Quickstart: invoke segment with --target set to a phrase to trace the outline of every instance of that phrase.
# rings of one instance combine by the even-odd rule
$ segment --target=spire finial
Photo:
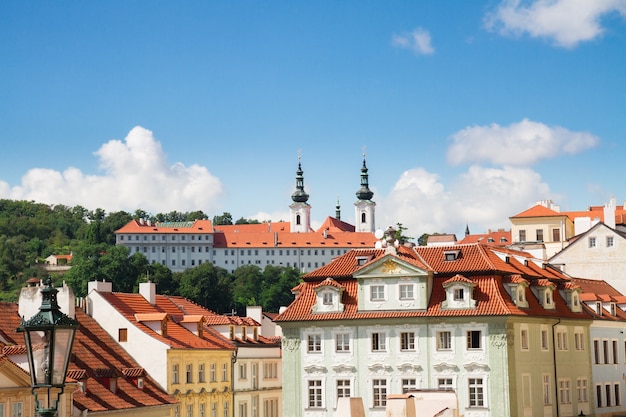
[[[368,180],[368,168],[367,170],[365,155],[366,157],[366,148],[364,145],[362,149],[363,159],[363,165],[361,169],[361,185],[360,189],[356,193],[356,195],[359,200],[371,200],[374,193],[369,189]]]
[[[292,195],[292,200],[295,202],[306,203],[309,197],[309,196],[304,190],[304,182],[303,171],[301,167],[301,151],[302,150],[298,149],[298,167],[296,173],[296,191]]]

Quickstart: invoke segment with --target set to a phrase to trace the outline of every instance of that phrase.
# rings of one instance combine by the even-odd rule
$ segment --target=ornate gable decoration
[[[442,303],[442,309],[459,309],[476,308],[476,301],[473,297],[473,291],[476,284],[471,280],[461,275],[458,274],[453,277],[445,281],[443,284],[446,294],[446,299]]]
[[[313,289],[316,294],[316,301],[312,308],[312,313],[340,313],[344,311],[344,305],[341,301],[343,292],[344,292],[345,288],[332,278],[329,277],[313,288]]]

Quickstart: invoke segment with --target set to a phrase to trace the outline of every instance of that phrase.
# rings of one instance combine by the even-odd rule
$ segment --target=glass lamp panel
[[[28,352],[32,352],[29,359],[32,373],[31,378],[33,385],[45,385],[50,384],[49,378],[50,366],[50,359],[49,361],[50,348],[49,343],[51,330],[28,330],[26,339]]]
[[[54,357],[53,359],[54,363],[52,378],[52,385],[60,385],[64,384],[71,350],[71,344],[75,329],[56,328],[54,338]]]

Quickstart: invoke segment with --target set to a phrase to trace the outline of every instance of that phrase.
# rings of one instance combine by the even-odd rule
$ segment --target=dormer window
[[[333,293],[331,292],[324,292],[323,295],[323,304],[326,305],[332,305],[333,303]]]
[[[552,293],[551,289],[546,289],[544,292],[545,299],[544,304],[547,306],[552,304]]]
[[[445,251],[444,254],[444,260],[447,261],[454,261],[460,258],[460,251],[456,250],[454,251]]]
[[[369,258],[368,257],[358,256],[360,257],[356,257],[357,265],[360,266],[365,265],[367,262]]]
[[[137,388],[142,389],[143,389],[144,385],[144,381],[143,377],[139,377],[137,380]]]
[[[461,308],[476,308],[476,300],[472,298],[472,293],[475,283],[471,280],[461,275],[457,275],[443,283],[443,286],[446,292],[446,299],[442,304],[442,309]]]
[[[598,315],[602,315],[602,303],[600,302],[596,302],[596,312]]]
[[[614,316],[616,315],[616,305],[615,303],[611,303],[610,306],[611,315]]]
[[[464,289],[462,288],[456,288],[454,291],[454,299],[455,301],[459,301],[464,300]]]

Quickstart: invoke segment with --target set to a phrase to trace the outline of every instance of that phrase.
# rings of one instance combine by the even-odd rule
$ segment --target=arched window
[[[296,224],[299,225],[301,224],[301,217],[298,213],[298,215],[296,215]]]
[[[366,213],[362,213],[361,216],[361,221],[362,223],[366,223]]]

